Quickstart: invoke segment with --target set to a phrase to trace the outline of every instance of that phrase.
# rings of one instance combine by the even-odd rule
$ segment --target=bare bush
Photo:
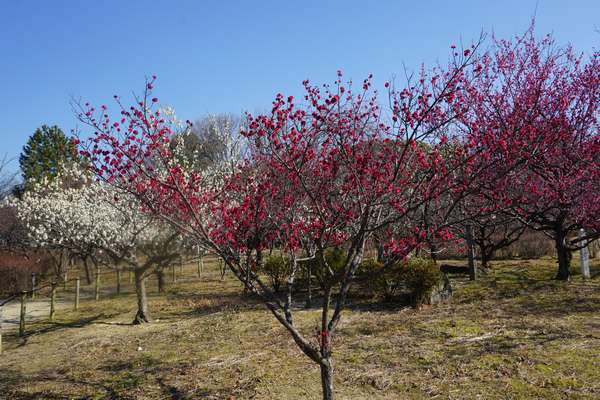
[[[498,251],[497,258],[539,258],[545,256],[555,256],[554,242],[541,232],[529,230],[522,235],[520,239],[506,248]]]
[[[31,252],[27,254],[19,254],[4,250],[0,252],[0,275],[3,279],[0,279],[0,296],[4,297],[22,290],[26,290],[30,289],[31,283],[31,274],[36,273],[40,278],[46,275],[50,271],[52,264],[52,260],[46,254],[35,252]]]

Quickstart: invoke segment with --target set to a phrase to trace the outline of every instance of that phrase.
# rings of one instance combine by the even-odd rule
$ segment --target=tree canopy
[[[35,182],[45,178],[52,178],[56,177],[62,168],[67,164],[80,159],[77,153],[75,144],[68,138],[58,126],[51,126],[43,125],[31,135],[23,149],[19,159],[20,166],[25,184]]]

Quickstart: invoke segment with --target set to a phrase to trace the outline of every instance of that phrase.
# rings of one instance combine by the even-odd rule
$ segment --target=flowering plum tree
[[[185,157],[185,161],[192,167],[201,170],[213,172],[217,169],[223,169],[232,170],[243,159],[245,150],[244,141],[241,135],[241,119],[231,114],[211,114],[198,120],[194,124],[174,135],[173,142],[178,143],[178,140],[183,140],[183,148],[175,150]],[[218,164],[221,168],[215,168]]]
[[[468,81],[469,112],[465,121],[473,147],[483,155],[478,162],[487,163],[495,161],[497,167],[479,182],[480,190],[496,207],[506,210],[525,225],[545,233],[555,241],[558,258],[557,279],[568,280],[571,252],[586,245],[600,234],[600,189],[600,137],[598,127],[598,119],[600,108],[600,57],[597,52],[587,59],[575,54],[571,47],[558,47],[550,36],[537,40],[532,26],[525,34],[513,40],[495,40],[493,47],[477,66],[483,72]],[[589,233],[579,240],[575,236],[582,227]]]
[[[11,202],[16,209],[18,218],[27,226],[30,240],[36,245],[44,248],[65,249],[75,253],[97,255],[99,251],[115,263],[121,263],[134,272],[138,306],[134,323],[151,322],[151,317],[148,309],[145,284],[145,277],[155,268],[163,266],[178,259],[180,238],[179,234],[142,211],[139,201],[134,197],[102,182],[95,181],[92,176],[75,164],[61,173],[52,181],[43,180],[35,184],[23,194],[22,198]]]
[[[448,129],[464,111],[464,73],[476,61],[474,47],[454,52],[449,66],[428,72],[422,70],[416,81],[409,79],[407,87],[400,91],[387,84],[391,110],[390,123],[385,122],[369,77],[354,92],[352,83],[342,84],[341,71],[335,85],[321,89],[305,81],[304,105],[299,105],[293,97],[277,96],[270,113],[256,116],[248,115],[244,133],[251,148],[251,155],[231,173],[224,176],[221,185],[213,185],[198,171],[188,171],[179,164],[169,144],[173,130],[162,112],[153,106],[159,100],[152,97],[154,78],[147,83],[145,92],[132,107],[124,107],[117,98],[121,116],[111,119],[105,106],[98,110],[89,105],[83,105],[78,118],[94,129],[89,148],[82,153],[91,158],[97,175],[106,182],[135,195],[148,209],[223,258],[229,268],[248,290],[261,298],[268,309],[287,330],[303,353],[320,366],[323,398],[333,399],[332,345],[356,270],[363,258],[365,243],[374,232],[385,232],[386,263],[394,263],[422,244],[427,235],[449,236],[445,223],[429,225],[425,232],[416,216],[424,206],[441,207],[438,199],[450,191],[457,197],[469,186],[454,179],[457,170],[467,168],[472,162],[465,148],[448,134]],[[315,252],[324,282],[320,322],[314,342],[293,320],[294,281],[299,261],[298,250],[308,242]],[[292,265],[287,281],[288,291],[282,295],[274,293],[255,270],[264,250],[275,244],[288,254]],[[345,256],[340,266],[333,268],[324,256],[325,250],[333,246],[345,248]]]

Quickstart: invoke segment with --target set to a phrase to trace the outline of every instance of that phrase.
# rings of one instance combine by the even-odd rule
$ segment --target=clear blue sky
[[[600,0],[424,1],[224,1],[66,1],[0,0],[0,155],[17,156],[29,135],[41,124],[57,124],[67,133],[77,125],[69,104],[70,95],[97,102],[109,102],[114,94],[125,95],[142,88],[145,75],[158,74],[157,93],[163,103],[173,105],[182,119],[195,119],[209,112],[238,112],[266,109],[277,92],[299,94],[301,80],[308,78],[316,82],[331,82],[337,69],[343,69],[347,78],[362,79],[373,72],[376,85],[403,71],[403,64],[416,69],[420,64],[446,60],[450,43],[475,40],[482,29],[503,36],[519,33],[526,29],[537,5],[537,30],[539,34],[553,32],[559,43],[571,42],[578,50],[588,52],[600,46]]]

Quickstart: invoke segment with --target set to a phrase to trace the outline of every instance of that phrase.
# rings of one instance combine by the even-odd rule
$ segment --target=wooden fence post
[[[172,283],[175,283],[176,281],[176,272],[175,265],[173,264],[171,265],[172,275]]]
[[[224,280],[224,276],[225,276],[227,269],[226,271],[226,266],[223,260],[224,259],[219,259],[219,265],[221,276],[221,280]]]
[[[66,270],[63,277],[63,290],[67,291],[68,275],[67,271]]]
[[[203,271],[204,265],[203,260],[203,256],[199,251],[198,267],[197,267],[198,269],[197,273],[199,278],[200,278]]]
[[[589,279],[590,277],[589,260],[589,251],[588,246],[586,246],[580,249],[580,259],[581,273],[584,279]],[[584,238],[586,233],[584,229],[580,229],[579,234],[579,238],[582,239]]]
[[[50,309],[50,313],[49,317],[50,321],[53,321],[55,316],[55,309],[56,293],[57,283],[53,282],[51,285]]]
[[[100,270],[99,266],[97,266],[96,271],[95,290],[95,300],[98,301],[100,297]]]
[[[117,270],[117,289],[116,287],[117,294],[121,294],[121,270],[119,267]]]
[[[307,272],[308,289],[306,303],[306,308],[311,308],[312,306],[312,266],[310,260],[308,263],[306,272]]]
[[[26,304],[26,292],[22,290],[20,298],[21,305],[20,312],[19,333],[19,336],[22,337],[25,335],[25,326]]]
[[[2,306],[0,306],[0,354],[2,354],[2,337],[3,319]]]
[[[477,276],[477,269],[475,257],[475,250],[473,240],[473,227],[470,225],[465,226],[468,257],[468,261],[470,280],[476,280]]]
[[[31,299],[34,300],[36,295],[36,273],[31,273]]]
[[[80,295],[80,279],[78,276],[76,279],[76,288],[75,303],[74,308],[76,311],[79,307]]]

